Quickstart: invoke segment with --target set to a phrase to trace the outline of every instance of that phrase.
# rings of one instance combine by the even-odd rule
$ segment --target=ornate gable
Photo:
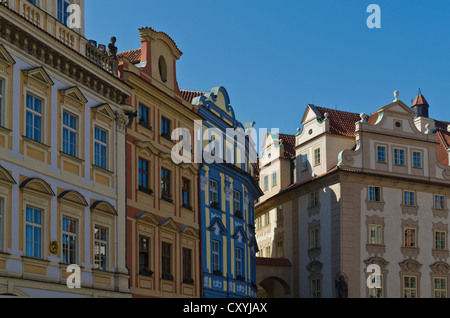
[[[65,191],[58,196],[58,200],[62,203],[73,205],[80,207],[86,207],[89,205],[83,196],[79,193],[75,191]]]
[[[54,85],[54,83],[48,74],[43,67],[39,67],[33,69],[22,71],[25,76],[25,81],[27,85],[31,82],[35,83],[35,84],[40,87],[38,88],[45,89]]]
[[[78,87],[73,87],[68,89],[60,90],[59,92],[62,97],[62,102],[65,103],[72,104],[77,106],[86,104],[88,102],[86,98],[82,93]]]
[[[8,67],[15,64],[16,63],[15,61],[6,49],[1,43],[0,45],[0,64],[6,66],[4,67]]]

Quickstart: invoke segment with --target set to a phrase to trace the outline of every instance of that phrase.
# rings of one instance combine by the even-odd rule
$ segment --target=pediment
[[[151,224],[158,225],[160,224],[158,220],[155,215],[149,212],[147,212],[143,211],[136,216],[136,218],[138,222],[147,222]]]
[[[215,233],[215,235],[226,235],[228,232],[222,222],[220,218],[218,218],[218,217],[214,219],[209,228],[210,231]]]
[[[91,209],[94,212],[99,212],[108,214],[112,215],[117,216],[118,214],[115,208],[109,203],[105,201],[97,201],[92,204]]]
[[[0,168],[0,182],[5,183],[9,185],[17,184],[16,183],[14,179],[10,173],[4,168],[1,165]]]
[[[399,100],[383,107],[378,110],[380,113],[381,111],[388,112],[394,112],[398,114],[412,115],[413,117],[415,114],[415,112],[409,107],[401,101]]]
[[[198,232],[193,228],[189,226],[183,226],[180,230],[180,232],[185,234],[194,238],[198,238],[199,236]]]
[[[33,81],[40,85],[40,86],[48,88],[54,85],[54,83],[48,74],[43,67],[39,67],[32,69],[23,71],[27,81]]]
[[[5,45],[0,44],[0,63],[5,65],[8,66],[14,65],[16,62],[6,49],[4,46]]]
[[[116,115],[109,104],[103,104],[96,107],[91,108],[96,115],[96,116],[99,115],[109,120],[114,120],[116,119]]]
[[[53,197],[55,194],[52,189],[50,185],[45,181],[41,179],[35,178],[32,178],[25,180],[20,186],[21,189],[32,192],[36,194]]]
[[[161,227],[164,227],[170,230],[174,231],[178,231],[180,230],[173,219],[169,217],[169,218],[164,219],[160,224]]]
[[[59,91],[61,95],[63,98],[63,103],[67,101],[65,101],[66,97],[70,103],[71,102],[77,104],[85,104],[88,102],[86,98],[83,94],[78,87],[73,87],[67,89],[61,90]]]
[[[248,237],[244,230],[242,226],[240,226],[236,231],[236,232],[233,237],[239,242],[246,242],[248,241]]]
[[[82,207],[86,207],[89,206],[89,205],[84,197],[79,192],[73,191],[65,191],[59,195],[58,199],[59,199],[61,203],[65,203]]]

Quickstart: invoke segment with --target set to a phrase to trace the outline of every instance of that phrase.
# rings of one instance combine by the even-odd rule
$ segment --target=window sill
[[[419,208],[419,206],[412,206],[401,204],[402,212],[404,214],[413,215],[417,216]]]
[[[77,162],[81,164],[84,163],[84,160],[80,158],[73,156],[62,151],[60,151],[60,156],[63,157],[70,159]]]
[[[145,188],[141,186],[139,186],[139,191],[146,194],[150,195],[154,195],[152,194],[154,193],[152,189],[148,188]]]
[[[170,197],[166,196],[162,196],[161,199],[161,200],[171,203],[173,203],[173,199]]]
[[[113,176],[114,174],[114,172],[109,170],[93,164],[92,167],[93,169],[98,171],[109,175],[109,176]]]
[[[142,127],[150,131],[153,131],[152,125],[151,127],[147,122],[139,122],[138,124]]]
[[[51,148],[52,147],[41,142],[36,141],[28,137],[24,136],[22,136],[22,137],[24,141],[40,148],[44,150],[49,151]]]
[[[162,274],[161,279],[164,280],[174,282],[174,276],[169,274]]]

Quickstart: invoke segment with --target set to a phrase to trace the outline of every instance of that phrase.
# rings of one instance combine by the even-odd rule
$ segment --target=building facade
[[[69,28],[67,8],[69,2],[57,0],[41,1],[7,0],[0,3],[0,294],[33,297],[130,297],[128,271],[125,265],[125,243],[122,239],[125,235],[125,162],[121,156],[125,151],[125,136],[128,107],[124,104],[131,91],[129,87],[117,78],[115,71],[114,44],[110,45],[110,55],[92,44],[84,37],[84,1],[73,1],[78,7],[78,28]],[[79,266],[81,288],[69,289],[66,283],[73,271],[67,272],[68,266],[74,264]]]
[[[200,173],[201,243],[203,286],[203,298],[256,298],[256,261],[255,257],[258,250],[255,237],[254,220],[254,203],[262,194],[255,180],[255,167],[251,156],[254,145],[248,129],[252,129],[254,124],[249,124],[244,127],[236,118],[226,89],[222,87],[216,87],[209,92],[194,98],[192,103],[198,106],[199,112],[203,119],[203,124],[197,126],[198,130],[197,136],[200,144],[199,151]]]
[[[194,121],[201,119],[197,113],[197,107],[185,100],[184,95],[178,88],[176,73],[176,61],[183,55],[174,42],[167,34],[148,28],[139,29],[141,40],[141,48],[135,50],[119,53],[119,65],[120,77],[134,89],[128,101],[136,116],[128,130],[126,154],[127,160],[127,266],[130,270],[131,276],[130,287],[134,297],[182,298],[201,297],[200,290],[202,280],[200,273],[200,215],[198,180],[198,164],[194,163],[193,153],[188,151],[180,153],[185,163],[174,162],[172,151],[179,141],[194,135]],[[177,135],[176,129],[183,130]]]
[[[292,170],[297,180],[269,198],[259,203],[256,209],[257,218],[268,213],[275,219],[277,209],[283,221],[277,231],[268,231],[263,235],[273,236],[273,247],[280,238],[276,238],[277,233],[282,233],[284,258],[290,261],[290,281],[284,281],[274,290],[278,292],[275,296],[282,297],[281,291],[288,289],[290,297],[313,298],[345,298],[419,298],[448,297],[449,259],[448,238],[448,199],[450,182],[448,160],[448,123],[428,118],[428,105],[423,95],[418,95],[411,108],[398,99],[369,116],[328,109],[309,105],[302,119],[303,129],[297,134],[295,144],[296,162]],[[269,172],[268,167],[261,165],[261,176]]]

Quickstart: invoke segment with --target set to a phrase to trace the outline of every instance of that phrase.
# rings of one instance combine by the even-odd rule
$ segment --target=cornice
[[[0,4],[0,39],[19,49],[24,53],[33,57],[41,62],[43,66],[46,66],[69,77],[84,86],[96,92],[109,100],[120,105],[125,103],[126,99],[130,94],[131,88],[125,83],[97,65],[84,56],[68,46],[45,31],[36,26],[17,13]]]

